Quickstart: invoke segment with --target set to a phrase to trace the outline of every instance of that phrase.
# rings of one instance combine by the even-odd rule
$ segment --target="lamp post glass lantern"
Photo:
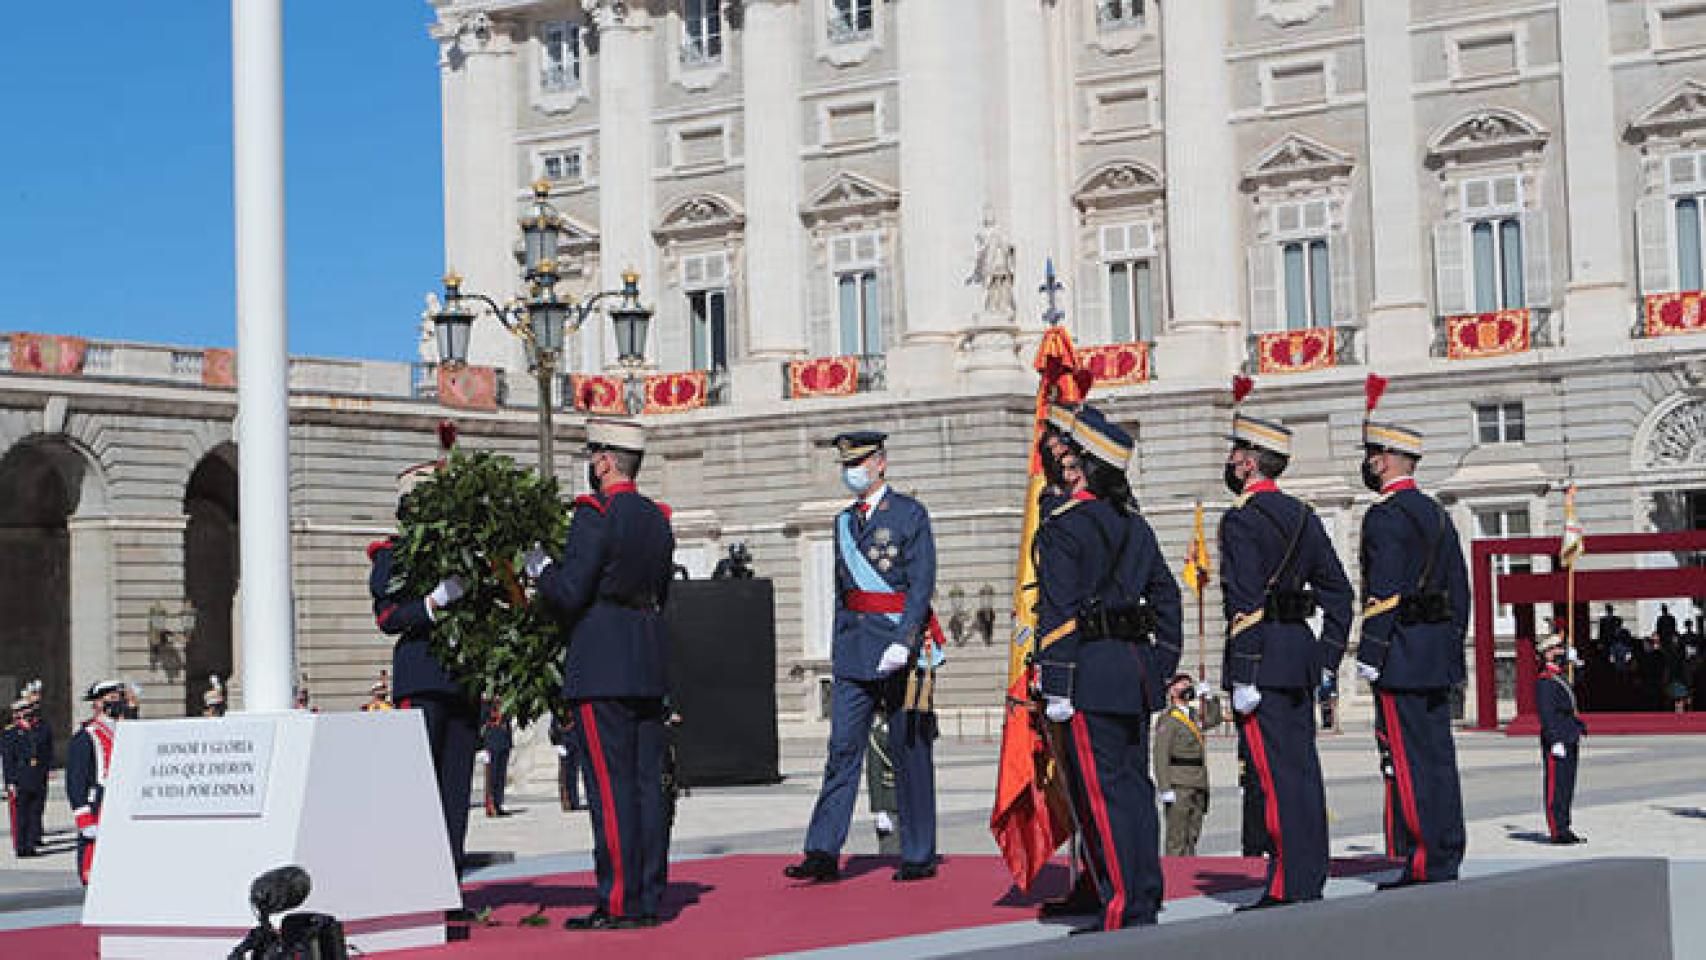
[[[639,274],[631,270],[623,273],[621,289],[602,291],[580,301],[559,298],[555,288],[560,278],[556,260],[563,231],[563,218],[549,203],[549,182],[535,183],[533,204],[519,224],[523,236],[524,278],[530,289],[529,299],[500,305],[486,294],[463,291],[461,277],[452,272],[444,277],[444,303],[433,315],[441,364],[453,367],[466,364],[475,312],[483,306],[510,332],[524,342],[538,387],[540,472],[553,473],[553,382],[562,365],[566,334],[580,329],[603,300],[619,299],[619,304],[608,309],[618,342],[620,363],[630,370],[628,408],[636,412],[636,369],[644,363],[646,335],[652,310],[640,304]]]

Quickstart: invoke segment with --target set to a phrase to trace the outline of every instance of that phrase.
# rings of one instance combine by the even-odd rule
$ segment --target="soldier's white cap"
[[[1232,430],[1228,440],[1290,458],[1292,452],[1292,431],[1280,422],[1262,419],[1237,412],[1233,417]]]
[[[1367,448],[1402,453],[1419,459],[1423,453],[1423,435],[1418,431],[1389,422],[1364,421],[1363,430],[1363,446]]]
[[[643,427],[631,421],[603,418],[592,418],[587,421],[587,448],[594,451],[608,449],[620,450],[635,453],[644,453],[646,437]]]
[[[1562,634],[1554,634],[1540,642],[1537,648],[1537,654],[1543,655],[1551,650],[1563,648],[1566,644]]]
[[[90,701],[100,700],[111,693],[121,693],[125,691],[127,685],[122,681],[109,679],[94,682],[86,690],[84,699]]]
[[[15,713],[23,712],[28,710],[33,706],[33,702],[26,697],[20,697],[12,702],[10,709]]]

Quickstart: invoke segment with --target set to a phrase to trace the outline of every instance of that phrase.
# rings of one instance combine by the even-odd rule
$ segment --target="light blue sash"
[[[859,590],[869,593],[893,594],[898,591],[884,579],[864,554],[859,551],[851,529],[851,511],[843,511],[837,518],[838,545],[845,565]],[[928,661],[922,665],[934,669],[945,663],[945,651],[937,644],[926,644],[929,652]],[[897,625],[903,617],[900,613],[882,614]]]

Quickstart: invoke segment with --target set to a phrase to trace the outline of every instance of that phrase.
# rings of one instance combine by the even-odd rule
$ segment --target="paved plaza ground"
[[[1458,738],[1471,860],[1560,860],[1612,856],[1658,856],[1706,862],[1706,737],[1591,737],[1584,746],[1576,805],[1576,830],[1590,840],[1585,846],[1557,848],[1543,843],[1540,752],[1534,739],[1465,731]],[[797,852],[821,776],[824,743],[816,740],[787,740],[782,745],[783,783],[764,786],[695,789],[681,801],[672,852],[676,856]],[[512,792],[509,817],[493,820],[473,811],[468,849],[515,861],[483,872],[547,871],[584,863],[593,842],[586,814],[562,812],[546,784],[530,784]],[[1381,790],[1371,730],[1364,726],[1321,737],[1334,856],[1354,856],[1378,852],[1382,846]],[[944,854],[994,854],[987,825],[995,776],[996,742],[979,738],[940,741],[937,752],[940,847]],[[0,854],[0,927],[29,921],[25,913],[48,907],[61,912],[80,898],[65,840],[59,853],[22,861]],[[1237,855],[1239,812],[1233,737],[1211,734],[1210,767],[1214,791],[1199,854]],[[876,852],[870,817],[862,799],[850,837],[848,853]],[[57,779],[49,806],[49,835],[69,836],[69,814]],[[376,784],[324,784],[324,790],[386,789]]]

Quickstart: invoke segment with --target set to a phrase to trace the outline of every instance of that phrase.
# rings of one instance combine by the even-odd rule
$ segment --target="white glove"
[[[80,836],[86,839],[95,839],[97,835],[98,826],[93,824],[82,828],[79,831]]]
[[[563,745],[557,745],[555,748],[558,756],[566,758],[568,755],[568,748]]]
[[[1172,790],[1168,790],[1161,793],[1159,796],[1160,801],[1166,805],[1170,805],[1176,802],[1176,793]]]
[[[1049,696],[1045,709],[1045,715],[1051,721],[1058,723],[1066,723],[1073,717],[1076,711],[1068,698]]]
[[[526,553],[524,561],[524,570],[528,578],[536,579],[552,564],[552,560],[540,544],[535,543],[531,549]]]
[[[1357,672],[1360,677],[1371,684],[1375,683],[1379,680],[1381,673],[1379,669],[1365,663],[1359,661],[1357,664]]]
[[[1550,752],[1553,757],[1560,759],[1565,759],[1567,755],[1567,751],[1565,745],[1561,743],[1555,743],[1550,747]]]
[[[885,677],[904,667],[910,658],[911,654],[910,648],[900,643],[891,643],[883,652],[877,666],[876,671],[879,677]]]
[[[894,832],[894,823],[890,814],[886,811],[878,811],[875,816],[875,827],[877,831],[885,834]]]
[[[438,609],[443,609],[455,603],[465,595],[465,587],[460,577],[453,576],[440,582],[428,596],[434,607]]]
[[[475,758],[478,763],[485,764],[490,762],[489,752],[482,750],[477,752]]]
[[[1234,710],[1241,714],[1249,714],[1255,711],[1262,698],[1260,692],[1253,684],[1235,684],[1232,691],[1232,701]]]
[[[1582,665],[1583,661],[1579,654],[1578,650],[1574,647],[1570,647],[1567,652],[1567,658],[1569,662],[1574,665]]]
[[[1207,699],[1214,695],[1214,689],[1208,682],[1200,682],[1195,685],[1195,692],[1199,698]]]

